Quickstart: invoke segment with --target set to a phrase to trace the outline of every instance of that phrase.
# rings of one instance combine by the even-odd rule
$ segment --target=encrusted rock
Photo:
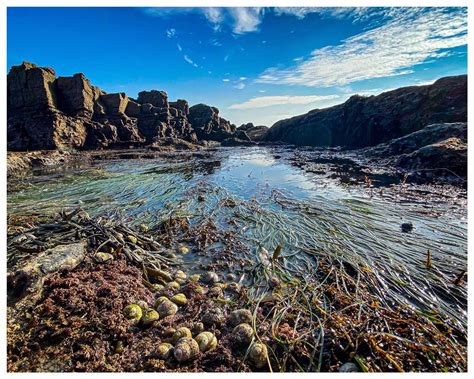
[[[215,307],[217,308],[212,308],[205,311],[202,317],[202,321],[204,325],[211,326],[216,325],[214,326],[219,326],[223,324],[225,320],[225,317],[223,311],[219,308]]]
[[[261,368],[268,363],[268,351],[267,346],[259,342],[255,342],[249,349],[248,355],[250,360],[256,368]]]
[[[234,328],[232,332],[232,338],[235,344],[236,345],[240,347],[248,347],[249,345],[252,341],[254,334],[253,328],[248,324],[246,323],[241,323]]]
[[[231,312],[229,316],[228,321],[231,326],[236,326],[243,323],[251,324],[253,319],[252,314],[249,309],[239,309]]]
[[[161,343],[157,348],[157,354],[159,358],[167,360],[165,359],[168,359],[170,357],[173,350],[173,345],[169,343]]]
[[[123,314],[127,319],[135,321],[139,321],[142,317],[143,313],[141,307],[136,304],[128,304],[123,310]]]
[[[197,342],[194,339],[185,337],[178,340],[173,350],[173,354],[175,358],[178,362],[186,362],[194,359],[198,357],[200,353],[199,346]]]
[[[171,298],[170,300],[174,303],[178,305],[186,305],[187,303],[187,299],[185,295],[181,293],[179,294],[177,294],[172,297]]]
[[[142,321],[143,325],[147,326],[152,324],[159,319],[159,313],[155,310],[152,308],[148,308],[150,309],[147,309],[142,317]]]
[[[215,349],[217,347],[218,341],[216,337],[213,333],[206,331],[204,331],[196,336],[195,339],[199,346],[200,351],[204,353],[205,352],[211,351]]]
[[[192,338],[192,334],[190,330],[186,327],[179,327],[175,332],[172,337],[172,343],[175,344],[176,344],[178,340],[184,337],[191,338]]]
[[[158,305],[156,309],[160,315],[161,317],[165,317],[176,314],[178,310],[178,306],[172,302],[170,300],[166,299]]]

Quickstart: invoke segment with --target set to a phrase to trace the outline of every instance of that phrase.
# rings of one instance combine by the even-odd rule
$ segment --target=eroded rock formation
[[[68,77],[57,77],[53,68],[43,68],[27,62],[12,67],[7,77],[8,105],[8,150],[20,151],[29,150],[47,150],[90,149],[127,146],[155,145],[183,140],[190,143],[196,143],[202,140],[222,141],[231,138],[238,139],[235,133],[235,127],[228,121],[219,117],[219,109],[202,104],[190,108],[186,100],[180,99],[174,102],[169,102],[166,92],[154,90],[140,92],[137,99],[130,98],[124,93],[107,93],[95,86],[81,73]]]
[[[350,148],[357,148],[376,145],[408,134],[419,130],[430,124],[437,123],[444,123],[463,122],[467,121],[467,75],[442,78],[430,85],[406,87],[386,92],[376,96],[365,97],[356,95],[348,99],[345,103],[324,109],[315,109],[305,114],[277,122],[269,130],[263,138],[267,141],[279,141],[299,145],[322,146],[342,146]]]

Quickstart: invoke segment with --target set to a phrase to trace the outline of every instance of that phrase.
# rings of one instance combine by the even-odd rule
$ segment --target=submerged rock
[[[401,223],[401,228],[402,232],[406,233],[411,232],[414,228],[413,223],[409,222],[407,222],[402,224]]]

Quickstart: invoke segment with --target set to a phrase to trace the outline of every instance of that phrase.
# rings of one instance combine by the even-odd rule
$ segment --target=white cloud
[[[224,82],[228,82],[231,80],[227,78],[225,78],[221,80]]]
[[[301,96],[288,96],[269,96],[255,97],[248,100],[242,103],[234,104],[228,107],[230,109],[237,109],[241,110],[267,107],[276,105],[303,104],[310,104],[315,102],[335,99],[339,97],[339,95],[329,95],[321,96],[317,95]]]
[[[188,55],[184,55],[184,60],[188,63],[192,65],[197,68],[198,66],[197,64],[193,62],[193,61]]]
[[[182,51],[182,48],[180,44],[177,44],[177,47],[179,51]]]
[[[257,31],[262,19],[264,12],[264,8],[246,8],[241,7],[237,8],[228,8],[228,11],[231,16],[233,20],[233,32],[237,34],[244,34],[244,33]]]
[[[239,80],[243,81],[247,79],[247,77],[239,77]]]
[[[240,82],[241,83],[236,83],[238,84],[234,85],[234,88],[241,90],[245,88],[247,86],[244,83]]]
[[[393,11],[390,15],[391,19],[387,23],[344,40],[341,44],[334,46],[327,46],[313,51],[310,57],[289,68],[269,68],[260,75],[256,82],[317,87],[341,86],[351,83],[368,79],[407,74],[413,72],[412,67],[431,59],[436,59],[450,54],[445,50],[467,44],[467,12],[465,8],[458,8],[454,11],[443,8],[411,8],[398,12]]]
[[[166,36],[169,38],[173,38],[176,34],[176,30],[173,28],[171,28],[166,30]]]
[[[224,60],[225,63],[229,58],[229,54],[228,54],[224,57],[223,61]]]

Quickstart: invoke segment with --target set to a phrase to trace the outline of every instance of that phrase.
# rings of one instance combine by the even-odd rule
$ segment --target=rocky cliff
[[[277,122],[269,130],[262,139],[273,142],[279,141],[299,145],[324,146],[342,146],[350,148],[357,148],[374,145],[398,138],[421,129],[430,124],[441,123],[463,122],[467,121],[467,75],[441,78],[431,85],[406,87],[386,92],[376,96],[365,97],[356,95],[348,99],[345,103],[324,109],[316,109],[305,114]]]
[[[130,98],[124,93],[107,93],[95,86],[82,74],[76,74],[71,77],[57,77],[53,68],[43,68],[27,62],[12,67],[7,78],[8,138],[8,150],[18,151],[31,150],[46,150],[91,149],[126,146],[157,145],[171,141],[180,140],[196,143],[202,140],[222,141],[236,137],[234,125],[219,116],[219,109],[202,104],[190,108],[186,100],[169,101],[166,92],[154,90],[140,92],[137,99]]]

